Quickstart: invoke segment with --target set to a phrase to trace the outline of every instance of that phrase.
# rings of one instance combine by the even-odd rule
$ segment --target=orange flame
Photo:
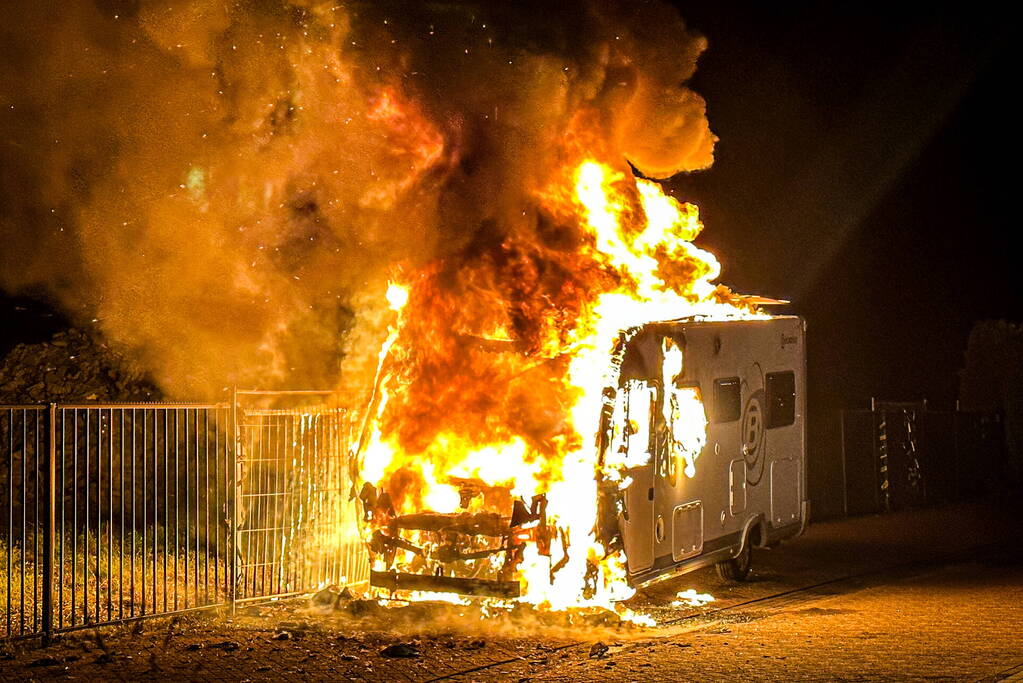
[[[569,266],[581,272],[578,282],[569,278],[555,293],[570,303],[528,311],[517,319],[509,301],[496,306],[479,294],[501,279],[492,264],[472,264],[459,274],[472,285],[466,298],[446,297],[438,290],[437,272],[426,268],[404,288],[392,285],[386,297],[398,315],[381,356],[380,396],[374,411],[370,438],[363,451],[363,478],[389,494],[397,514],[427,510],[508,513],[513,499],[546,495],[546,523],[557,532],[546,554],[540,543],[527,543],[514,570],[525,601],[558,609],[573,606],[608,606],[631,595],[623,553],[608,553],[595,536],[599,480],[628,486],[627,470],[646,448],[612,448],[601,463],[596,446],[605,388],[617,384],[608,358],[621,331],[647,322],[685,317],[726,318],[760,316],[753,308],[736,304],[732,294],[714,283],[721,269],[714,256],[691,243],[703,228],[696,207],[666,196],[658,185],[588,158],[561,175],[537,197],[542,207],[559,225],[576,226],[581,244]],[[665,347],[664,386],[672,388],[663,408],[672,427],[673,452],[681,469],[691,478],[706,440],[706,418],[698,388],[674,386],[683,364],[681,348]],[[506,414],[525,411],[536,392],[551,392],[561,401],[558,414],[521,420]],[[535,376],[537,385],[530,390],[510,392],[518,402],[496,402],[497,387],[511,386],[522,376]],[[414,570],[430,563],[413,551],[397,550],[389,566]],[[500,570],[497,554],[474,560],[482,569]],[[517,427],[551,417],[541,435]],[[432,543],[424,532],[408,532],[402,537],[412,543]],[[629,437],[619,428],[611,438],[642,439],[642,428],[637,424]],[[466,481],[483,488],[483,495],[462,496]],[[476,321],[476,329],[450,329],[467,320]],[[527,269],[514,282],[543,276]],[[468,318],[460,307],[479,307],[479,314]],[[440,363],[447,364],[435,381],[432,374]],[[426,404],[447,408],[447,412],[431,412]]]

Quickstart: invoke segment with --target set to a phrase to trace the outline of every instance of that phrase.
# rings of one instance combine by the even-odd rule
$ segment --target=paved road
[[[285,606],[261,609],[259,615],[203,618],[76,634],[46,649],[28,644],[0,645],[0,680],[67,678],[91,680],[261,680],[282,679],[427,680],[441,678],[457,680],[1023,680],[1023,530],[1007,514],[977,505],[813,524],[804,536],[780,548],[756,553],[752,581],[735,587],[723,584],[707,569],[656,585],[634,598],[633,607],[658,619],[657,629],[625,629],[549,618],[538,624],[534,617],[482,620],[470,609],[420,606],[359,618]],[[671,598],[684,587],[714,594],[717,601],[700,608],[670,608]],[[383,648],[402,643],[409,646],[388,651],[413,657],[384,657]]]

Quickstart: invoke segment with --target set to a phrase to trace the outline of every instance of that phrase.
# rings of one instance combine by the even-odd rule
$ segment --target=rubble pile
[[[152,401],[161,399],[159,392],[149,379],[130,361],[98,339],[79,329],[72,328],[55,334],[49,341],[32,344],[20,344],[12,349],[0,363],[0,404],[17,404],[59,402],[107,401]]]

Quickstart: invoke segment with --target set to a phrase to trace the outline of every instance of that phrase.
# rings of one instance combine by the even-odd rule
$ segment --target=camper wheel
[[[727,581],[744,581],[748,576],[751,566],[752,545],[751,539],[747,538],[743,545],[738,556],[716,564],[716,571],[721,579]]]

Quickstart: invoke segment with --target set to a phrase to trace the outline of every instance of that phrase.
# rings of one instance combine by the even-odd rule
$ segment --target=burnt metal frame
[[[6,594],[0,605],[0,640],[43,636],[95,626],[215,608],[309,592],[328,582],[368,580],[368,563],[360,553],[339,545],[334,554],[300,568],[284,567],[283,553],[268,554],[276,547],[269,539],[280,527],[248,529],[238,515],[243,496],[296,496],[287,487],[295,475],[287,468],[298,462],[287,444],[273,461],[278,470],[251,482],[242,476],[251,456],[246,451],[243,401],[248,397],[303,396],[321,398],[325,406],[332,392],[234,390],[228,403],[139,403],[39,404],[0,406],[0,435],[0,500],[7,496],[0,515],[0,541],[6,542],[4,566]],[[348,476],[347,417],[334,401],[332,409],[310,412],[304,408],[274,410],[278,441],[301,436],[294,425],[315,413],[315,433],[304,449],[306,491],[328,502],[298,503],[324,515],[320,526],[332,523],[327,513],[346,514]],[[245,534],[263,548],[259,563],[244,558],[239,538]],[[252,584],[252,591],[241,591],[256,563],[279,578]],[[336,482],[316,481],[320,468]]]

